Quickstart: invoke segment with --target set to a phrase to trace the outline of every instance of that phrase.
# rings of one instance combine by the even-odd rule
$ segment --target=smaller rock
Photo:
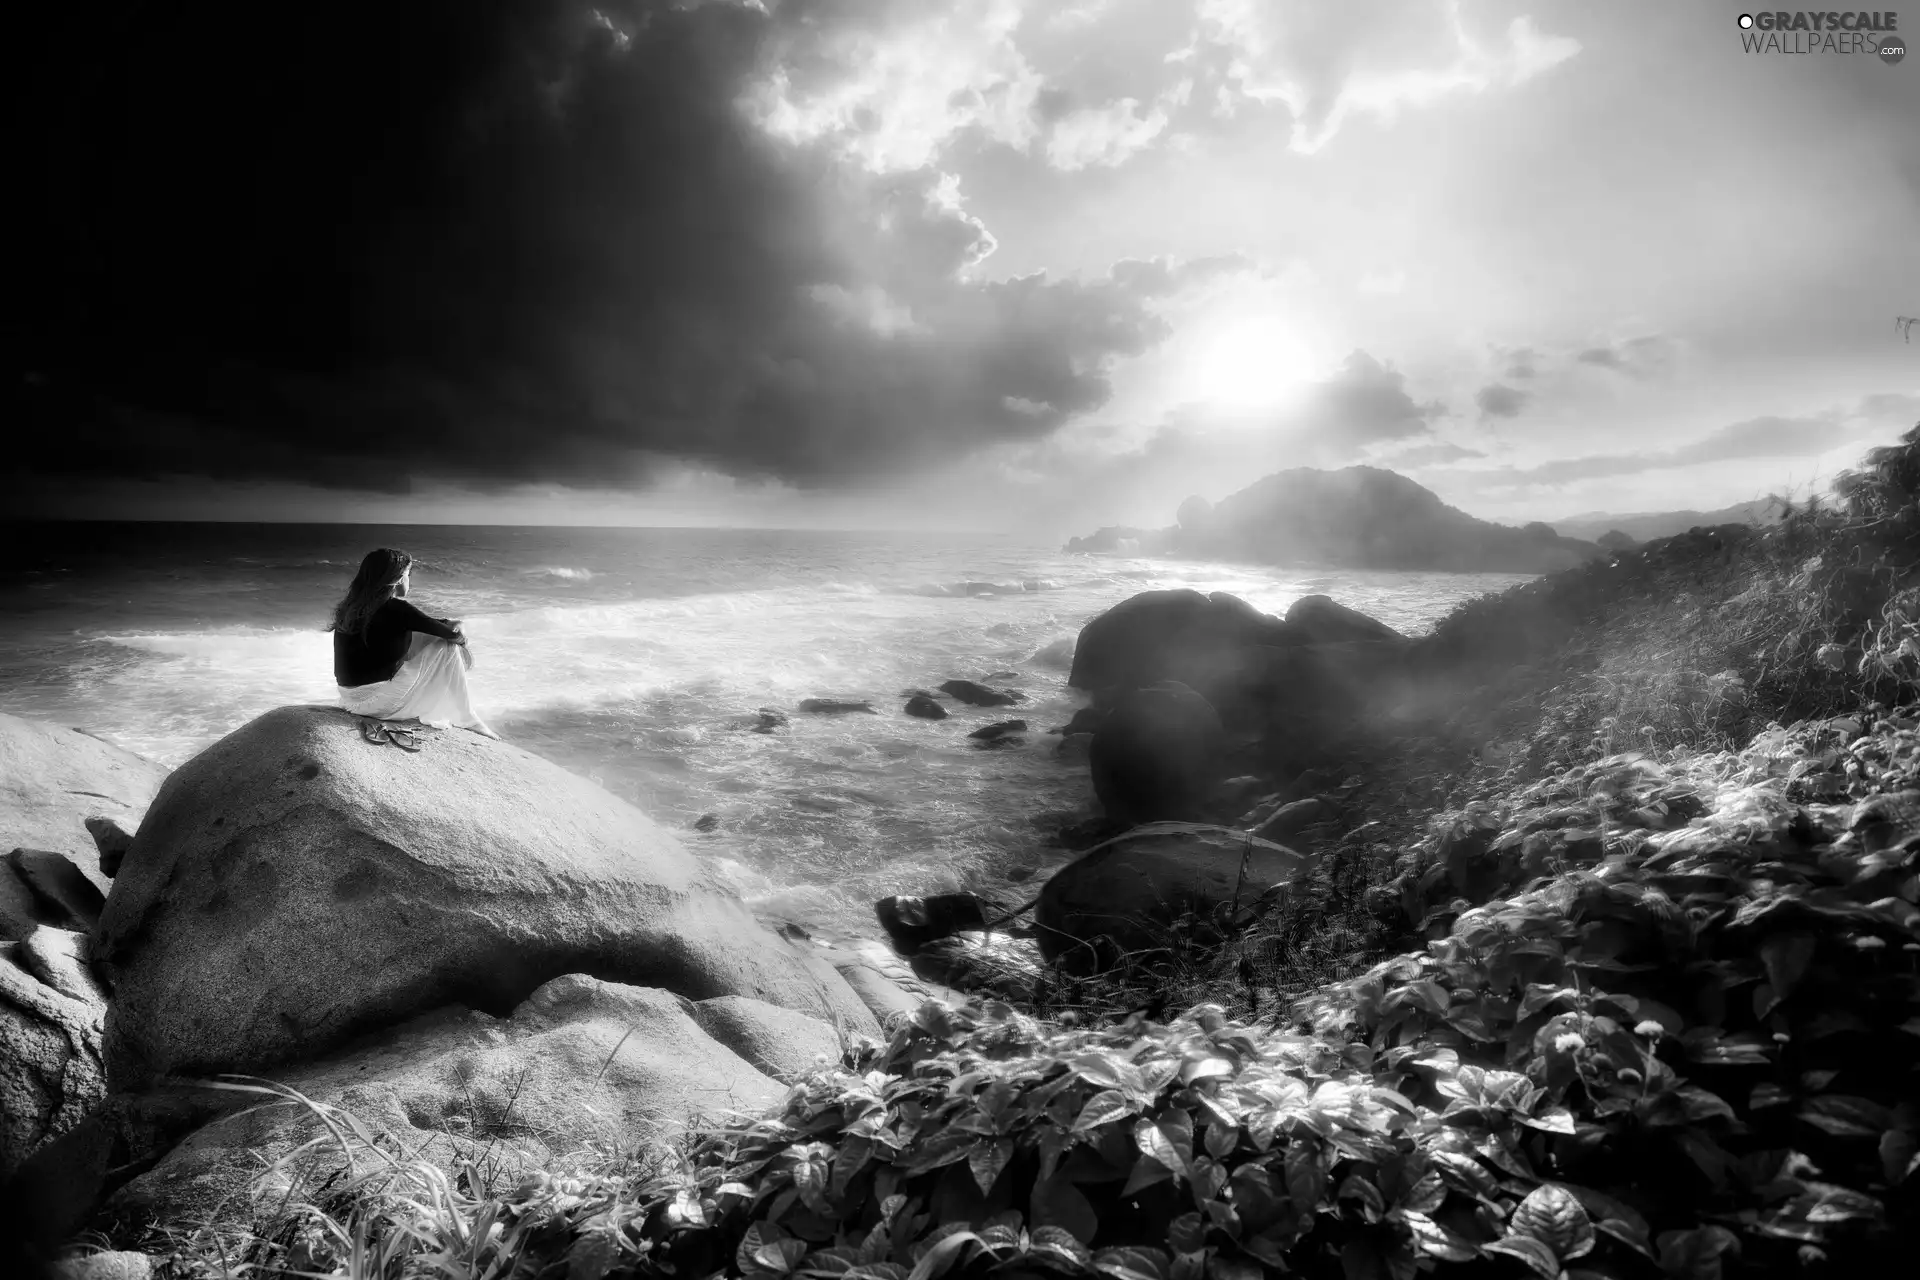
[[[761,1071],[780,1079],[792,1080],[840,1062],[842,1051],[839,1033],[825,1020],[746,997],[726,996],[695,1002],[692,1007],[693,1018],[708,1035]]]
[[[94,977],[88,965],[89,935],[42,925],[20,942],[16,956],[23,968],[48,986],[69,998],[95,1004],[105,1004],[108,995]]]
[[[1010,671],[996,671],[983,676],[983,681],[1016,681],[1020,679],[1019,673]]]
[[[857,713],[878,714],[869,701],[859,701],[824,699],[806,699],[801,702],[798,709],[803,712],[817,714],[836,714]]]
[[[842,977],[885,1029],[898,1019],[912,1017],[922,1003],[872,965],[861,961],[835,965]]]
[[[92,837],[99,852],[98,867],[104,876],[111,878],[115,876],[127,851],[133,842],[133,834],[129,832],[113,817],[95,816],[85,819],[86,828]]]
[[[1027,721],[1016,719],[986,725],[970,732],[967,736],[972,739],[990,742],[1004,738],[1009,735],[1024,732],[1027,728]]]
[[[905,704],[905,713],[911,716],[935,720],[947,718],[949,714],[945,708],[930,695],[923,693],[916,693]]]
[[[1068,736],[1085,733],[1089,734],[1096,732],[1109,715],[1108,710],[1091,707],[1084,707],[1077,710],[1066,725],[1049,731]]]
[[[1038,872],[1038,868],[1031,866],[1016,866],[1005,869],[1004,878],[1010,882],[1021,883],[1031,879]]]
[[[703,815],[693,823],[693,828],[698,831],[707,832],[715,830],[719,825],[720,821],[718,815],[711,813]]]
[[[104,896],[64,854],[50,851],[15,848],[8,857],[14,871],[30,890],[50,923],[84,932],[92,931],[104,905]]]
[[[1321,798],[1307,798],[1281,806],[1253,831],[1254,835],[1262,839],[1278,841],[1332,815],[1332,807]]]
[[[153,1273],[153,1258],[144,1253],[132,1251],[100,1251],[73,1256],[56,1263],[51,1273],[51,1280],[149,1280]]]
[[[988,906],[972,893],[951,893],[926,896],[897,895],[879,900],[875,905],[876,916],[897,949],[910,953],[931,942],[964,930],[980,930],[986,927]]]
[[[764,734],[770,734],[789,724],[789,718],[785,713],[776,709],[763,707],[757,710],[758,722],[749,726],[751,731]]]
[[[972,681],[955,679],[947,681],[940,686],[940,690],[960,701],[975,706],[999,706],[1012,705],[1023,700],[1021,695],[1011,691],[997,691]]]

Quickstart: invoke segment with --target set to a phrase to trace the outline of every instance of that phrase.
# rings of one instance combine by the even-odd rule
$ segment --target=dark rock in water
[[[1089,621],[1080,634],[1069,678],[1070,686],[1092,691],[1137,688],[1170,680],[1188,685],[1219,708],[1233,706],[1262,684],[1266,666],[1265,648],[1299,643],[1303,638],[1285,623],[1261,612],[1239,597],[1218,592],[1207,595],[1185,589],[1141,592]]]
[[[996,933],[993,937],[955,936],[936,940],[915,951],[907,960],[915,976],[962,991],[1024,1003],[1032,1001],[1043,972],[1038,948],[1029,940]]]
[[[789,717],[783,712],[775,709],[762,707],[757,712],[758,722],[750,726],[751,731],[766,734],[770,734],[789,724]]]
[[[694,822],[693,827],[696,831],[707,832],[714,830],[719,826],[720,821],[717,814],[708,813],[702,816]]]
[[[66,855],[55,851],[15,848],[7,858],[13,871],[29,890],[45,922],[85,932],[91,931],[99,919],[106,897]]]
[[[1169,681],[1123,694],[1090,745],[1090,768],[1096,794],[1110,817],[1129,824],[1162,820],[1199,820],[1218,773],[1223,747],[1222,722],[1207,699],[1183,684]]]
[[[869,701],[855,701],[824,699],[806,699],[800,703],[798,709],[803,712],[817,714],[834,714],[859,713],[878,714]]]
[[[1254,829],[1253,834],[1259,837],[1277,841],[1293,835],[1313,824],[1332,815],[1332,806],[1318,798],[1306,798],[1281,806]]]
[[[984,930],[992,908],[976,895],[969,893],[950,893],[923,897],[902,895],[881,899],[875,903],[876,916],[897,949],[909,954],[931,942],[964,930]]]
[[[971,731],[967,736],[971,739],[991,741],[1003,738],[1010,734],[1023,733],[1027,728],[1026,720],[1016,719],[991,724]]]
[[[983,677],[983,681],[1015,681],[1020,679],[1019,673],[1008,671],[995,671]]]
[[[906,714],[917,717],[936,720],[947,718],[949,714],[945,708],[929,694],[919,693],[909,698],[904,709]]]
[[[1359,611],[1337,603],[1327,595],[1309,595],[1294,601],[1285,615],[1285,622],[1314,643],[1366,641],[1407,644],[1409,639],[1385,624]]]
[[[1012,705],[1023,700],[1020,694],[1010,691],[997,691],[972,681],[956,679],[944,682],[940,687],[941,691],[969,705],[986,707]]]
[[[1084,707],[1077,710],[1066,725],[1048,732],[1068,735],[1096,732],[1109,713],[1105,708]]]
[[[1037,873],[1037,868],[1029,866],[1016,866],[1007,868],[1004,873],[1004,878],[1010,882],[1019,883],[1029,880]]]
[[[1154,823],[1135,828],[1089,852],[1054,874],[1042,888],[1035,913],[1035,935],[1044,958],[1071,973],[1084,974],[1110,969],[1124,958],[1147,959],[1167,945],[1169,927],[1186,915],[1195,918],[1194,939],[1204,945],[1222,940],[1264,905],[1265,894],[1313,867],[1316,858],[1229,828],[1185,823]],[[1237,887],[1241,922],[1227,920]]]
[[[95,816],[85,819],[85,827],[94,840],[99,853],[98,864],[101,874],[109,878],[114,877],[134,839],[133,834],[124,828],[120,821],[110,817]]]

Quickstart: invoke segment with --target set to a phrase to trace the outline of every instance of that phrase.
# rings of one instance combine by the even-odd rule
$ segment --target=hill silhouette
[[[1272,474],[1212,505],[1195,496],[1180,504],[1180,524],[1159,531],[1112,527],[1068,542],[1066,550],[1364,568],[1475,571],[1548,572],[1581,564],[1606,553],[1593,543],[1560,536],[1552,527],[1538,522],[1519,528],[1482,520],[1444,503],[1436,494],[1404,476],[1380,468],[1357,466],[1334,470],[1296,468]]]

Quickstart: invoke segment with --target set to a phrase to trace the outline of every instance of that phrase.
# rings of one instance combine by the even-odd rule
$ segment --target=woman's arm
[[[397,607],[395,611],[408,630],[421,632],[458,643],[464,643],[465,639],[456,626],[429,616],[407,601],[397,599],[389,602]]]

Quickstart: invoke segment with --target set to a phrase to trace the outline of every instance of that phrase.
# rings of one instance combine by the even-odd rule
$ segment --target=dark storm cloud
[[[1483,416],[1509,418],[1517,417],[1529,398],[1527,392],[1495,382],[1481,388],[1475,396],[1476,404]]]
[[[32,193],[23,299],[35,329],[21,369],[36,427],[11,465],[38,474],[199,474],[404,490],[410,475],[488,484],[534,479],[615,484],[668,457],[807,484],[912,465],[998,441],[1034,439],[1108,398],[1107,366],[1165,335],[1151,300],[1220,265],[1124,264],[1106,279],[964,283],[955,275],[992,245],[931,172],[880,175],[766,136],[735,105],[768,69],[765,50],[796,46],[781,23],[860,20],[858,7],[782,6],[771,16],[733,2],[469,3],[412,0],[402,5],[110,5],[53,21],[34,57],[43,128],[22,189]]]

